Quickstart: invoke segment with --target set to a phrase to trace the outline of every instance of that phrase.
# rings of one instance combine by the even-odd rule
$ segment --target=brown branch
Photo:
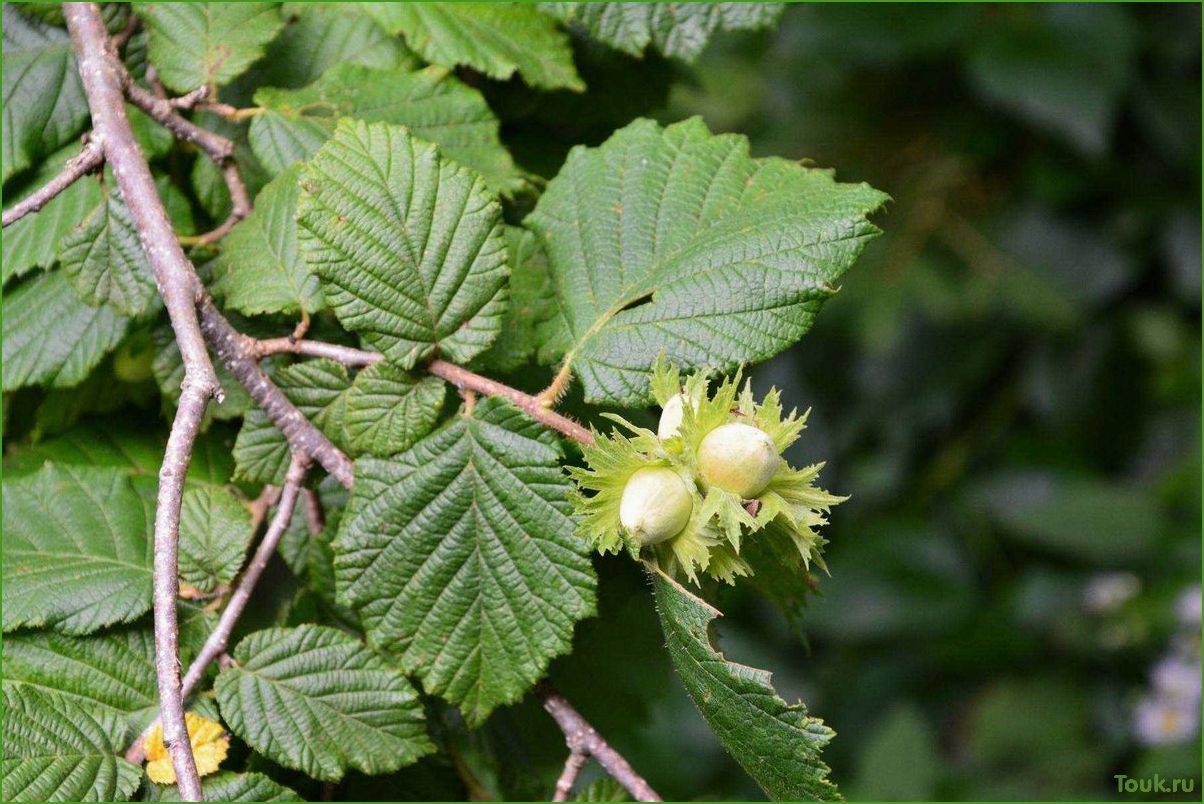
[[[553,802],[566,802],[581,770],[589,759],[589,754],[575,749],[570,751],[561,774],[558,778],[554,789]]]
[[[594,444],[594,437],[588,429],[569,418],[551,411],[541,399],[443,360],[435,358],[425,366],[426,371],[447,381],[461,389],[471,390],[483,395],[505,398],[542,424],[582,444],[589,445]],[[382,354],[338,345],[315,341],[296,340],[286,337],[259,341],[252,347],[260,358],[281,352],[332,359],[350,366],[368,366],[384,358]]]
[[[234,143],[227,138],[195,124],[178,114],[170,98],[161,98],[140,86],[127,76],[123,74],[125,95],[130,102],[172,133],[176,138],[194,145],[202,151],[212,161],[219,164],[234,155]]]
[[[60,172],[40,188],[2,213],[2,227],[6,227],[29,214],[37,212],[76,181],[99,168],[104,163],[104,150],[98,139],[93,137],[86,143],[78,154],[67,161]]]
[[[638,775],[626,760],[602,738],[587,720],[558,692],[548,682],[542,682],[534,688],[537,695],[542,701],[545,710],[550,714],[562,731],[570,751],[570,760],[573,754],[582,754],[592,757],[638,801],[655,802],[662,800],[646,781]]]
[[[293,405],[259,365],[258,341],[240,334],[217,309],[211,298],[205,297],[200,306],[201,326],[205,335],[220,360],[240,384],[244,386],[253,401],[284,434],[293,452],[310,457],[328,471],[346,488],[350,488],[353,481],[353,465],[350,459]]]
[[[195,306],[203,291],[194,269],[179,246],[144,157],[134,137],[125,112],[122,67],[106,31],[98,5],[91,3],[66,3],[62,6],[72,39],[82,83],[90,109],[95,137],[99,140],[140,238],[174,329],[185,370],[180,401],[169,437],[159,477],[154,539],[153,600],[157,682],[164,742],[172,761],[182,798],[186,801],[204,801],[185,722],[179,675],[177,603],[179,588],[177,556],[183,484],[200,424],[210,396],[223,397],[201,333]]]
[[[308,460],[294,455],[287,472],[284,486],[280,489],[268,485],[254,502],[252,533],[264,517],[259,511],[269,506],[278,494],[279,498],[277,510],[268,529],[230,597],[216,625],[190,666],[181,686],[181,697],[186,700],[193,692],[210,663],[224,654],[234,627],[245,608],[255,587],[276,549],[281,537],[292,517],[304,475],[308,467]],[[140,735],[125,753],[125,759],[137,765],[145,760],[145,740],[149,729]]]
[[[231,140],[197,125],[178,114],[177,109],[190,108],[208,95],[207,87],[202,87],[178,98],[159,97],[141,87],[126,75],[125,80],[125,94],[132,103],[170,131],[176,138],[195,145],[220,169],[231,199],[231,211],[225,220],[214,229],[201,235],[179,238],[181,243],[192,246],[208,245],[221,239],[240,221],[246,218],[252,210],[250,197],[234,156],[235,146]]]

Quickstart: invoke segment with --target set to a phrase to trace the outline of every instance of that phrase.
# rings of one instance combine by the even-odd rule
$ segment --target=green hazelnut
[[[652,545],[671,538],[683,530],[689,521],[693,506],[692,496],[684,480],[673,470],[663,467],[648,467],[636,471],[628,480],[621,497],[619,516],[621,525],[643,545]]]
[[[677,435],[681,424],[683,420],[685,403],[687,398],[685,394],[678,393],[667,401],[663,407],[658,426],[657,435],[662,441]],[[698,404],[697,399],[691,399],[692,408],[697,410]]]
[[[768,434],[755,426],[734,422],[716,427],[703,438],[698,451],[698,462],[701,479],[709,487],[715,487],[735,494],[744,499],[750,499],[762,493],[779,469],[781,462],[776,446]]]

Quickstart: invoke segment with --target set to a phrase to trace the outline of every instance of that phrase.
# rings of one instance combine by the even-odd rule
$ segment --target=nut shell
[[[755,426],[733,421],[715,428],[703,438],[698,451],[698,462],[701,478],[708,487],[716,487],[735,494],[744,499],[751,499],[763,492],[779,469],[781,462],[776,446],[768,434]]]
[[[619,516],[621,525],[643,545],[652,545],[671,538],[683,530],[689,521],[693,507],[693,500],[685,481],[673,470],[663,467],[648,467],[635,472],[627,482],[621,498]]]

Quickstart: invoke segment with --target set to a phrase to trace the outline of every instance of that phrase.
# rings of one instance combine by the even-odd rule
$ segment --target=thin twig
[[[461,389],[469,389],[484,395],[505,398],[542,424],[580,443],[589,445],[594,443],[594,438],[588,429],[569,418],[549,410],[543,401],[536,397],[443,360],[435,359],[425,366],[426,371],[447,381]],[[287,337],[257,341],[252,348],[261,357],[279,353],[288,353],[332,359],[349,366],[367,366],[384,358],[382,354],[339,345],[316,341],[296,340]]]
[[[126,76],[125,93],[130,102],[171,132],[176,138],[194,145],[207,155],[209,159],[216,163],[221,163],[234,155],[234,143],[227,138],[195,124],[178,114],[171,100],[167,98],[161,98],[140,86]]]
[[[303,489],[303,509],[308,533],[313,537],[321,534],[325,526],[325,519],[321,501],[316,489]]]
[[[580,772],[588,760],[589,756],[586,752],[578,750],[571,750],[565,762],[563,770],[556,783],[552,802],[566,802],[572,791],[573,787]]]
[[[172,108],[179,110],[188,110],[193,108],[207,98],[210,92],[210,87],[206,85],[202,85],[182,96],[172,98],[168,101]]]
[[[179,246],[144,157],[134,137],[125,112],[122,78],[125,74],[106,31],[98,5],[91,3],[64,3],[63,10],[71,34],[83,88],[88,101],[94,129],[141,240],[175,332],[185,370],[179,406],[170,433],[160,474],[156,506],[154,544],[153,595],[156,671],[164,742],[171,758],[183,801],[204,801],[185,722],[179,675],[177,610],[179,521],[184,479],[199,426],[210,397],[223,397],[201,333],[195,305],[203,293],[194,269]]]
[[[40,188],[2,213],[2,226],[6,227],[29,214],[37,212],[53,199],[82,177],[98,169],[104,162],[104,150],[98,138],[93,137],[86,143],[78,154],[67,161],[60,172]]]
[[[630,765],[559,692],[546,682],[542,682],[535,687],[536,695],[542,700],[545,710],[550,714],[562,731],[571,753],[581,753],[592,757],[638,801],[647,802],[662,801],[660,797],[651,787]]]
[[[294,455],[289,465],[276,511],[266,532],[221,615],[218,622],[189,668],[182,685],[182,692],[186,698],[192,693],[211,662],[226,650],[234,626],[243,612],[260,577],[275,552],[280,539],[292,518],[301,488],[301,483],[308,468],[308,459]]]
[[[200,306],[202,330],[220,360],[235,378],[247,391],[253,401],[284,434],[293,452],[308,456],[328,471],[346,488],[351,488],[353,480],[353,465],[350,459],[293,405],[259,365],[258,341],[239,333],[217,309],[211,298],[205,297]]]
[[[190,666],[181,686],[181,697],[186,700],[193,692],[210,664],[224,653],[234,627],[244,610],[264,570],[275,552],[281,537],[291,520],[308,464],[308,459],[294,455],[287,471],[284,486],[279,491],[279,502],[269,527],[229,599],[216,625]],[[125,759],[138,765],[145,760],[145,739],[149,728],[126,750]],[[269,500],[268,486],[257,500]]]
[[[220,170],[231,199],[231,210],[225,220],[214,229],[201,235],[178,238],[182,244],[193,246],[207,245],[219,241],[240,221],[246,218],[252,210],[249,194],[234,156],[235,146],[231,140],[197,125],[178,114],[177,109],[190,107],[208,94],[204,86],[176,99],[160,97],[144,89],[127,76],[124,91],[131,102],[182,140],[196,145]]]

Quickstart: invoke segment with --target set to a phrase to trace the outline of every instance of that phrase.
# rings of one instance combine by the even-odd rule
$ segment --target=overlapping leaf
[[[8,391],[30,385],[45,385],[51,387],[70,387],[83,381],[91,370],[115,347],[125,334],[130,321],[107,306],[93,307],[82,301],[70,285],[63,271],[52,271],[29,279],[4,296],[2,329],[3,371],[3,390]]]
[[[267,49],[266,56],[250,70],[246,77],[257,87],[299,88],[314,82],[327,70],[341,63],[355,64],[377,69],[418,68],[422,63],[404,44],[400,38],[389,34],[364,10],[361,3],[290,3],[284,7],[285,27]]]
[[[226,488],[208,484],[193,484],[185,489],[181,510],[179,553],[179,574],[184,581],[202,592],[212,592],[218,585],[230,583],[242,565],[251,536],[250,513]]]
[[[311,274],[299,252],[297,236],[296,216],[301,170],[298,165],[286,170],[262,189],[256,198],[254,212],[245,220],[236,225],[224,241],[222,254],[216,267],[219,277],[213,289],[223,296],[228,306],[251,315],[267,313],[303,311],[311,314],[321,309],[323,302],[317,277]]]
[[[347,395],[344,424],[350,445],[359,453],[384,457],[406,450],[433,429],[444,402],[446,387],[442,380],[432,377],[414,378],[383,361],[361,371],[356,377]]]
[[[389,360],[407,369],[437,352],[459,362],[465,362],[487,348],[500,326],[505,303],[506,257],[500,206],[491,197],[481,177],[469,169],[441,158],[435,146],[413,137],[405,128],[343,119],[332,138],[311,158],[304,175],[299,211],[304,259],[322,279],[328,302],[344,326],[384,353]]]
[[[202,791],[207,802],[297,802],[305,800],[291,789],[278,784],[268,777],[260,773],[237,773],[224,771],[202,779]],[[175,785],[160,790],[158,797],[147,799],[164,802],[176,802],[183,801]]]
[[[711,643],[710,625],[721,613],[654,568],[652,574],[657,606],[671,659],[686,689],[720,742],[774,800],[840,800],[838,789],[827,778],[830,770],[819,754],[835,734],[820,719],[809,716],[803,703],[788,704],[775,692],[768,672],[728,661]]]
[[[3,482],[3,631],[19,627],[50,625],[66,633],[82,634],[113,623],[130,621],[150,609],[151,600],[151,523],[148,512],[125,472],[107,468],[50,465],[30,475]]]
[[[425,689],[458,704],[470,724],[479,724],[496,705],[514,701],[543,674],[551,657],[569,650],[574,623],[593,612],[595,578],[583,544],[574,535],[567,497],[569,485],[559,466],[559,450],[550,434],[503,401],[492,399],[479,403],[471,416],[461,416],[405,453],[386,460],[358,459],[353,496],[335,543],[339,598],[359,610],[371,643],[398,656],[405,671],[418,675]]]
[[[540,4],[541,10],[584,30],[593,38],[631,55],[639,56],[650,44],[664,55],[690,62],[698,57],[716,31],[752,30],[772,26],[781,14],[784,6],[779,3],[739,2],[552,2]]]
[[[3,70],[2,180],[6,181],[15,174],[30,167],[61,148],[81,133],[89,115],[67,31],[28,16],[18,9],[17,4],[5,3],[2,10]]]
[[[888,197],[866,185],[838,184],[829,172],[778,159],[751,159],[744,136],[711,134],[698,118],[665,127],[639,119],[595,149],[576,148],[525,222],[544,241],[561,316],[539,329],[544,356],[567,352],[590,401],[631,404],[648,399],[647,373],[660,353],[680,366],[733,368],[739,363],[764,359],[786,348],[808,331],[823,301],[837,291],[837,282],[878,229],[866,220]]]
[[[234,665],[220,673],[215,686],[222,714],[232,731],[259,752],[277,762],[322,780],[337,781],[352,767],[373,775],[396,770],[435,750],[424,730],[422,705],[416,693],[404,676],[347,633],[329,627],[306,625],[295,628],[259,630],[242,640],[233,653]]]
[[[449,68],[466,65],[492,78],[505,80],[517,72],[529,85],[546,89],[585,89],[574,66],[568,37],[556,28],[554,21],[532,6],[515,3],[367,3],[368,10],[388,31],[404,34],[408,45],[430,63]]]
[[[203,86],[225,84],[239,75],[264,54],[264,46],[274,38],[283,23],[276,3],[258,2],[234,3],[136,3],[135,8],[150,32],[149,57],[164,84],[181,93]]]
[[[70,699],[22,685],[4,684],[3,759],[2,796],[5,801],[126,801],[138,785],[142,770],[118,756],[126,730],[118,715],[89,709]]]
[[[28,215],[4,228],[1,241],[3,281],[23,275],[36,267],[50,267],[54,262],[59,241],[101,201],[100,187],[96,181],[82,180],[76,182],[57,196],[39,211]],[[5,205],[9,206],[43,185],[60,172],[65,162],[79,153],[79,146],[72,145],[47,158],[26,184],[23,192],[5,196]]]
[[[127,719],[133,733],[141,731],[159,713],[153,630],[148,618],[138,623],[116,626],[85,636],[70,636],[51,630],[23,631],[6,635],[3,641],[4,680],[7,685],[25,685],[45,691],[52,691],[92,711],[112,711]],[[178,605],[181,660],[186,666],[209,634],[210,616],[199,607],[188,603]]]
[[[269,171],[279,172],[295,162],[309,158],[331,136],[340,117],[352,117],[367,121],[405,125],[415,137],[437,144],[444,155],[480,172],[495,191],[511,191],[521,186],[512,160],[498,138],[498,121],[480,93],[459,81],[442,68],[410,69],[375,69],[349,64],[332,66],[317,82],[297,91],[265,87],[256,92],[255,103],[265,110],[252,120],[249,135],[255,154]]]
[[[128,209],[118,192],[109,192],[106,199],[79,222],[59,243],[59,258],[63,269],[80,297],[89,304],[97,306],[107,304],[122,315],[135,316],[143,313],[156,294],[154,276]]]
[[[509,287],[510,300],[505,315],[505,322],[491,348],[481,359],[487,365],[500,371],[511,371],[526,363],[535,355],[538,342],[537,334],[539,327],[557,316],[555,292],[549,272],[546,254],[533,233],[518,226],[506,226],[506,239],[511,273]],[[549,361],[560,355],[550,356]]]

